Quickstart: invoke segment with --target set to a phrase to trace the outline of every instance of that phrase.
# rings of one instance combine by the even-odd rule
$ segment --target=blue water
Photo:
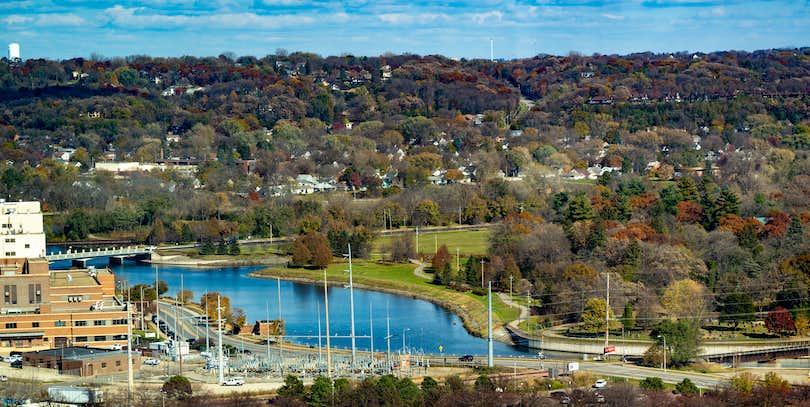
[[[356,335],[370,336],[372,322],[369,317],[373,313],[374,348],[379,351],[386,349],[386,322],[388,314],[390,321],[391,351],[402,350],[404,335],[405,346],[411,350],[437,354],[441,345],[444,353],[454,355],[468,354],[483,355],[487,353],[487,340],[469,335],[458,316],[428,301],[368,290],[354,289]],[[120,280],[125,280],[132,285],[140,283],[154,284],[156,268],[160,279],[169,283],[169,295],[175,295],[180,290],[181,274],[185,289],[193,291],[196,300],[207,291],[217,291],[231,299],[231,304],[244,310],[250,322],[261,319],[276,319],[279,315],[277,280],[249,277],[250,273],[262,266],[202,268],[145,265],[127,261],[124,265],[110,267]],[[316,336],[315,338],[293,338],[298,343],[317,344],[318,326],[318,313],[320,308],[322,330],[325,334],[323,286],[281,280],[280,284],[282,309],[280,313],[286,324],[287,335]],[[329,286],[328,291],[331,335],[350,335],[349,290],[341,286]],[[494,342],[495,355],[528,355],[526,350],[498,342]],[[350,339],[336,338],[330,343],[338,347],[350,347]],[[358,349],[369,349],[369,338],[356,338]],[[98,258],[87,263],[99,267],[107,267],[107,258]],[[69,262],[55,262],[51,268],[70,268]]]

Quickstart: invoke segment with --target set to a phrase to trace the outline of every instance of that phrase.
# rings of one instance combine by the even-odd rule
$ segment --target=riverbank
[[[487,325],[486,296],[478,296],[471,293],[463,293],[440,286],[434,285],[413,273],[414,264],[385,264],[366,262],[356,262],[354,266],[353,280],[355,287],[425,300],[433,303],[459,316],[468,332],[475,336],[486,337]],[[251,273],[251,277],[264,278],[276,278],[310,284],[323,284],[323,271],[298,268],[270,268]],[[511,338],[503,327],[507,322],[517,318],[518,311],[509,307],[501,301],[500,297],[493,295],[493,321],[496,340],[511,344]],[[348,283],[348,276],[345,272],[346,263],[336,263],[327,268],[327,277],[330,285],[343,285]]]
[[[151,264],[169,266],[198,267],[204,268],[209,267],[228,267],[251,266],[261,265],[264,266],[277,266],[285,264],[288,258],[281,256],[276,256],[246,257],[223,255],[211,255],[199,257],[193,257],[183,254],[163,254],[153,253],[151,259],[144,262]]]

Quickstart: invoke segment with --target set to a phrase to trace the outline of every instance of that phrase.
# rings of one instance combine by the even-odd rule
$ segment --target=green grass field
[[[487,300],[486,296],[479,296],[469,292],[463,293],[441,286],[432,284],[424,279],[414,275],[413,270],[415,266],[411,264],[382,264],[373,262],[359,261],[353,264],[353,272],[354,281],[358,284],[380,289],[397,291],[403,294],[411,294],[440,301],[452,310],[462,316],[468,329],[482,335],[486,333],[487,317],[486,306]],[[319,270],[292,268],[271,268],[259,272],[258,275],[297,278],[301,278],[314,281],[323,281],[323,272]],[[518,317],[519,311],[504,304],[497,295],[493,295],[493,319],[496,324],[503,324]],[[347,263],[334,263],[327,268],[327,277],[332,282],[347,282]]]
[[[434,253],[437,247],[442,245],[446,245],[451,254],[455,254],[457,248],[462,255],[468,255],[473,254],[477,255],[486,254],[489,246],[490,229],[479,229],[477,230],[441,231],[431,232],[420,232],[419,239],[419,252],[428,255]],[[378,258],[382,257],[386,250],[391,244],[392,240],[401,237],[397,236],[384,235],[377,238],[374,244],[373,252],[374,256]]]

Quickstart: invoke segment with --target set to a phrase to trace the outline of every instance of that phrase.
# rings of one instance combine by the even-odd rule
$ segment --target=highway
[[[639,380],[649,377],[660,377],[664,382],[673,384],[681,382],[684,378],[688,378],[699,387],[703,388],[712,389],[724,386],[729,381],[727,377],[720,375],[657,369],[620,363],[578,361],[580,370],[592,373],[597,376],[608,376]],[[195,324],[196,318],[201,315],[188,309],[161,302],[160,307],[160,317],[172,331],[175,326],[175,314],[177,314],[177,330],[181,339],[198,338],[205,338],[205,326],[199,326]],[[541,369],[541,363],[544,368],[556,367],[558,372],[564,372],[567,364],[576,359],[546,359],[542,361],[530,356],[524,357],[496,357],[494,361],[497,366],[507,368],[528,368]],[[476,356],[472,362],[466,363],[458,362],[457,357],[452,355],[430,355],[428,358],[432,366],[438,366],[446,363],[455,366],[481,366],[486,364],[486,356]],[[223,343],[261,355],[267,351],[267,346],[246,341],[230,335],[223,335]],[[305,348],[294,344],[289,347],[285,344],[284,353],[287,357],[314,353],[318,350]],[[217,335],[214,325],[209,329],[209,336],[212,342],[216,341]],[[333,349],[334,353],[346,354],[348,351],[342,349],[338,350]],[[270,350],[277,353],[278,347],[274,344]]]

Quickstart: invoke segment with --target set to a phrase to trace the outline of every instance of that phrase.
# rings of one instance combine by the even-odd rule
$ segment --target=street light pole
[[[221,300],[219,294],[217,297],[217,313],[218,335],[218,374],[219,384],[224,383],[224,365],[222,343],[222,333]]]
[[[492,310],[492,283],[493,282],[489,281],[488,286],[488,367],[493,368],[494,366],[493,341],[493,333]]]
[[[481,287],[483,290],[484,286],[484,260],[483,257],[480,261],[481,267]]]

